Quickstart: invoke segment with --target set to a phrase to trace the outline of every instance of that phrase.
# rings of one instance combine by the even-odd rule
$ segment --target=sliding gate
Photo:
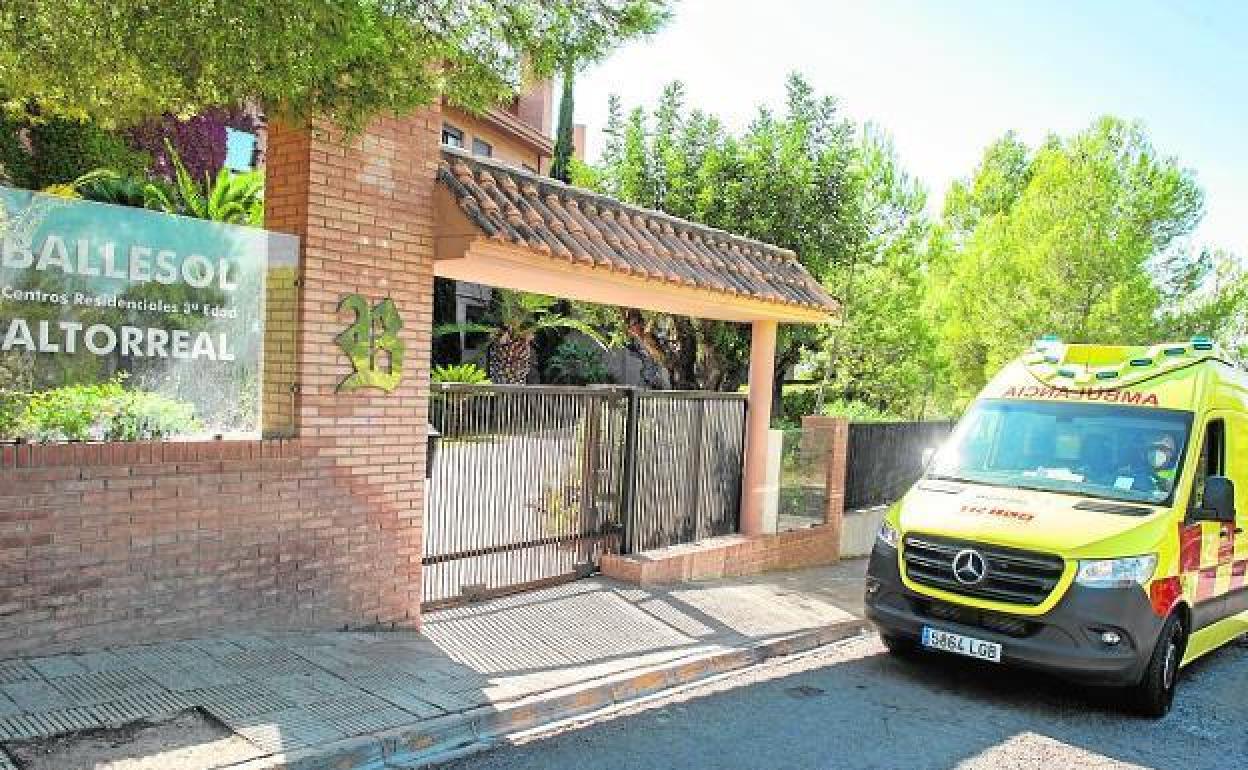
[[[598,567],[602,553],[644,549],[737,530],[745,414],[745,399],[737,394],[642,391],[621,387],[482,386],[433,384],[429,420],[440,436],[427,489],[428,508],[424,530],[423,601],[428,608],[526,589],[590,574]]]

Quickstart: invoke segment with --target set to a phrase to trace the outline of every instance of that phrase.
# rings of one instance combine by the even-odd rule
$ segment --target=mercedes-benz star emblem
[[[981,583],[987,575],[987,565],[983,556],[977,551],[970,549],[964,549],[955,555],[952,562],[954,576],[959,582],[965,585],[975,585]]]

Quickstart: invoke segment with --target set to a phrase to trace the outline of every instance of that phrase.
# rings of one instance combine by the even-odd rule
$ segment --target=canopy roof
[[[840,307],[805,270],[793,252],[603,196],[488,159],[475,157],[454,148],[444,148],[439,170],[435,204],[438,213],[435,273],[441,276],[589,301],[734,321],[771,320],[790,322],[827,322]]]

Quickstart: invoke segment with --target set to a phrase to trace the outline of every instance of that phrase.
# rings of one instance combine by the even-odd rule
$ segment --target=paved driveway
[[[533,770],[700,767],[751,770],[766,768],[1151,768],[1181,770],[1248,767],[1248,646],[1236,645],[1216,653],[1189,669],[1173,713],[1159,722],[1126,716],[1114,710],[1113,695],[1085,693],[1048,678],[927,656],[915,663],[890,658],[873,635],[725,680],[579,730],[564,732],[461,761],[455,768]]]

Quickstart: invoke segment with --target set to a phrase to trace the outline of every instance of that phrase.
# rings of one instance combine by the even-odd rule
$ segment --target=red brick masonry
[[[42,652],[245,626],[327,628],[386,620],[398,622],[370,566],[396,564],[395,544],[380,519],[361,509],[350,479],[334,471],[334,458],[319,456],[314,446],[294,441],[4,446],[0,459],[0,648],[5,654]]]
[[[302,261],[296,350],[299,390],[292,411],[298,440],[3,447],[0,457],[0,658],[220,631],[292,628],[322,629],[419,624],[420,568],[433,254],[432,192],[438,163],[441,119],[436,108],[380,120],[349,141],[322,126],[307,130],[274,125],[269,135],[267,227],[301,237]],[[337,394],[337,385],[353,368],[333,339],[354,319],[336,309],[344,294],[359,293],[373,303],[390,296],[402,314],[407,355],[403,382],[392,395],[373,390]]]
[[[697,543],[666,548],[635,555],[624,556],[605,554],[602,558],[602,571],[605,576],[642,585],[650,585],[756,574],[765,572],[831,564],[838,560],[840,543],[839,527],[821,526],[769,535],[750,536],[734,535],[711,538]]]

